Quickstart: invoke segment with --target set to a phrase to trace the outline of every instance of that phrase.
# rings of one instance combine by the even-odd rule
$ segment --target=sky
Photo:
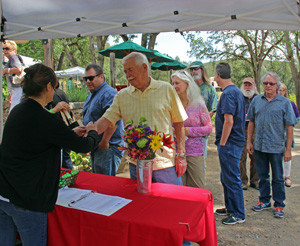
[[[180,61],[184,61],[190,63],[196,59],[194,57],[190,58],[188,54],[187,53],[190,49],[189,43],[186,41],[180,33],[170,32],[166,33],[161,33],[157,36],[156,40],[156,44],[154,48],[156,50],[164,54],[166,54],[170,56],[175,59],[176,55],[180,58]],[[133,39],[132,41],[138,44],[141,44],[141,35],[138,35],[138,38]],[[111,45],[115,45],[113,43],[109,41]]]

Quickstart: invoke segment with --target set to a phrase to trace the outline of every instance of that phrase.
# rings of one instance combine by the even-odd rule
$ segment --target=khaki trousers
[[[248,183],[247,169],[246,166],[248,152],[247,151],[247,137],[248,139],[247,132],[247,128],[245,128],[245,133],[244,131],[245,137],[245,143],[241,157],[240,164],[240,175],[242,182],[242,184],[246,186]],[[254,185],[258,185],[259,178],[257,174],[255,164],[255,160],[254,155],[249,155],[250,161],[250,184]],[[253,143],[256,135],[256,133],[254,129],[252,140],[251,142]]]
[[[187,168],[186,172],[182,175],[182,179],[183,185],[187,186],[200,188],[204,188],[205,182],[205,174],[204,161],[204,157],[202,156],[188,156],[186,157],[187,163]]]

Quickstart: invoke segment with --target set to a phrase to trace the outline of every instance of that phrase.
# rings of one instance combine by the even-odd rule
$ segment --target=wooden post
[[[114,89],[116,84],[115,77],[116,66],[115,61],[115,53],[111,52],[110,55],[110,67],[111,81],[111,85]]]
[[[44,65],[45,65],[53,69],[53,41],[50,39],[45,39],[43,40],[44,56]]]

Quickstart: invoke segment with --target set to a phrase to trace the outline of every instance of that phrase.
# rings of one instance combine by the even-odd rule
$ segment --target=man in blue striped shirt
[[[280,85],[280,79],[276,73],[270,72],[263,76],[262,81],[265,93],[257,96],[251,102],[247,117],[249,121],[248,130],[248,134],[247,149],[250,155],[254,153],[257,172],[260,180],[259,185],[260,194],[258,204],[252,207],[254,211],[258,212],[271,207],[270,164],[272,169],[272,189],[275,211],[274,216],[278,218],[282,218],[284,214],[284,207],[285,193],[282,160],[288,161],[291,160],[291,151],[293,135],[293,126],[296,122],[295,116],[289,100],[278,93]],[[250,141],[255,127],[256,131],[256,137],[253,145]],[[285,141],[285,131],[287,140]]]

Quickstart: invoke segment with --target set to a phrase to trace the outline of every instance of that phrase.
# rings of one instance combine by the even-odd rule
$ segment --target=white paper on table
[[[77,200],[83,196],[87,195],[87,194],[92,192],[91,190],[87,190],[74,188],[70,188],[66,186],[66,187],[59,189],[57,200],[56,204],[59,205],[68,207],[68,204],[72,202]]]
[[[59,205],[86,211],[104,215],[109,216],[120,209],[125,206],[133,200],[131,200],[116,196],[111,196],[94,192],[90,190],[85,190],[73,188],[65,188],[60,190],[58,196],[57,203],[55,204]]]

